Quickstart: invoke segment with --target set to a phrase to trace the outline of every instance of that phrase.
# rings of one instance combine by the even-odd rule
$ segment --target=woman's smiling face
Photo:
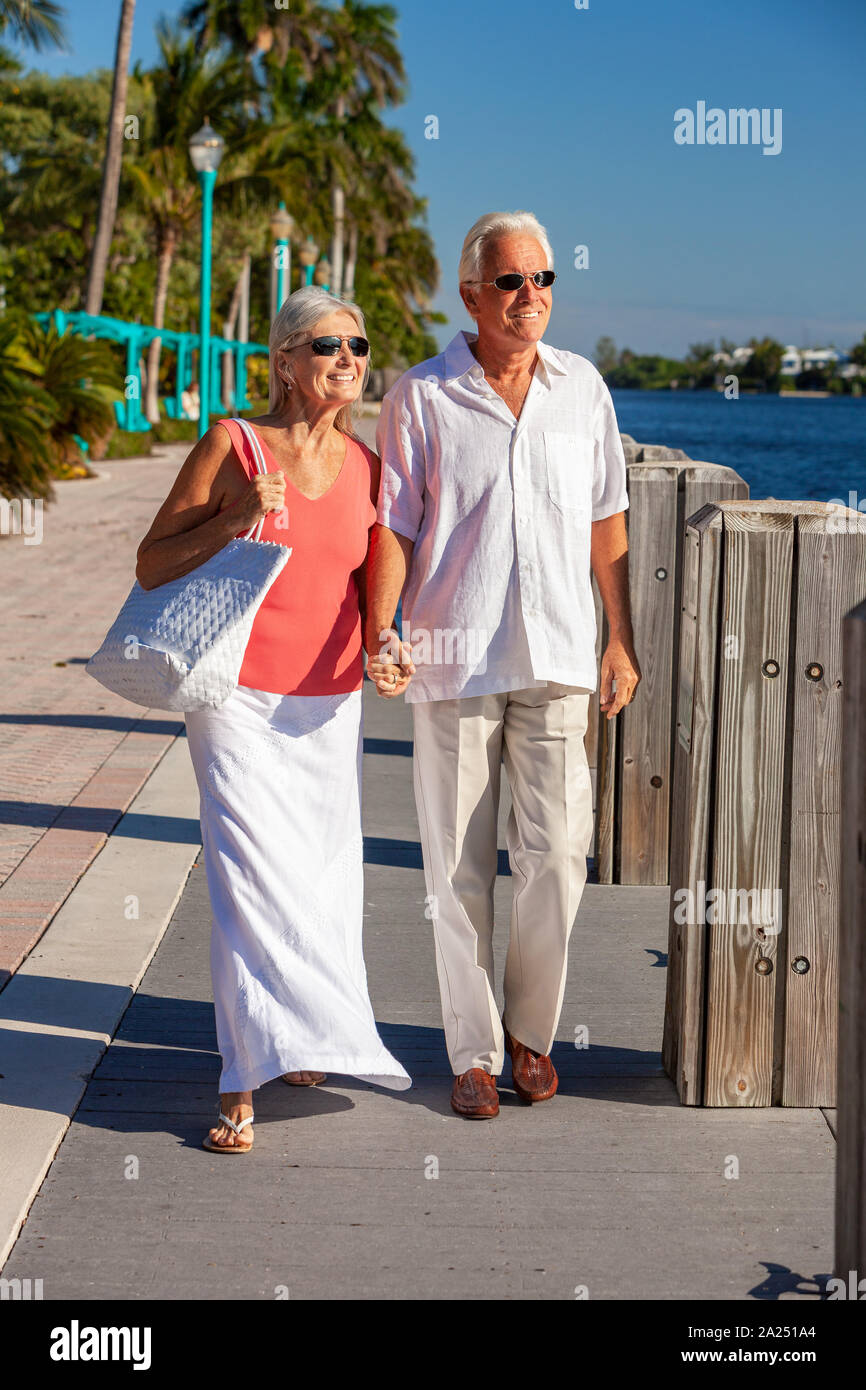
[[[299,345],[280,350],[278,354],[278,365],[281,375],[289,376],[292,388],[305,397],[320,402],[331,402],[341,405],[349,404],[360,395],[368,358],[354,356],[344,340],[335,356],[320,356],[314,353],[309,345],[312,339],[332,335],[347,336],[363,336],[357,321],[346,311],[339,310],[320,319],[304,337],[305,341]]]

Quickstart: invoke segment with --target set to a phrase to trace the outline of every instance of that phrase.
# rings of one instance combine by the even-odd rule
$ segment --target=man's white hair
[[[461,254],[458,273],[460,283],[484,280],[483,265],[489,244],[504,235],[522,234],[530,236],[539,241],[547,259],[547,268],[553,269],[554,260],[553,251],[545,230],[533,213],[526,211],[488,213],[479,218],[466,235]]]

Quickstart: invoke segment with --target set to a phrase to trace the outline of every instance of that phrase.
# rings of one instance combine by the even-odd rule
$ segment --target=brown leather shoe
[[[549,1055],[536,1053],[516,1040],[505,1030],[505,1047],[511,1058],[514,1088],[520,1099],[528,1103],[539,1102],[549,1099],[556,1093],[558,1085],[558,1077]]]
[[[451,1098],[451,1105],[455,1112],[468,1119],[481,1119],[495,1117],[499,1112],[499,1100],[495,1081],[491,1074],[482,1068],[477,1067],[455,1077]]]

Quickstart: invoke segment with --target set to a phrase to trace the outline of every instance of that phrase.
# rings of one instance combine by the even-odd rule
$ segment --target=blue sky
[[[450,319],[437,333],[444,344],[459,327],[470,327],[455,286],[460,245],[469,226],[483,211],[530,208],[548,229],[558,274],[548,341],[590,355],[601,333],[636,351],[682,354],[690,342],[726,335],[739,342],[767,332],[786,343],[850,345],[864,333],[863,229],[866,224],[863,153],[866,106],[866,4],[861,0],[594,0],[579,11],[570,0],[396,0],[401,43],[410,83],[409,101],[387,118],[403,130],[417,158],[417,188],[429,201],[428,221],[442,269],[442,288],[435,303]],[[765,156],[760,145],[678,145],[674,140],[674,112],[702,102],[725,111],[733,107],[782,108],[782,150]],[[112,64],[119,0],[66,0],[71,52],[27,59],[50,72],[81,72]],[[133,59],[154,59],[153,27],[159,15],[179,13],[175,0],[137,0]],[[574,247],[588,246],[589,268],[574,268]],[[425,119],[438,117],[439,139],[425,140]]]

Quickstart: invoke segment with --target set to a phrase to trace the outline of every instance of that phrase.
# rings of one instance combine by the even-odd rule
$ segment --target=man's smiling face
[[[541,339],[547,327],[552,307],[552,287],[540,288],[528,278],[518,291],[502,291],[491,284],[461,286],[461,296],[477,323],[479,335],[505,349],[531,344]],[[480,278],[488,282],[502,274],[519,272],[527,276],[550,268],[542,246],[535,238],[522,234],[507,234],[488,242]]]

